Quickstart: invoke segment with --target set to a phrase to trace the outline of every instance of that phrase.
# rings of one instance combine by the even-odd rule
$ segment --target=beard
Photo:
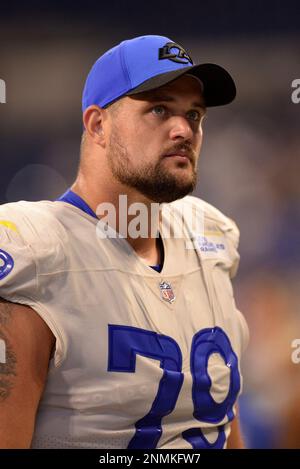
[[[180,175],[180,168],[177,174],[173,174],[165,165],[165,158],[161,157],[156,163],[147,163],[142,167],[134,168],[129,158],[127,149],[120,143],[121,141],[115,129],[111,135],[107,156],[110,169],[115,179],[126,186],[137,190],[152,201],[158,203],[168,203],[184,197],[190,193],[195,189],[197,181],[197,175],[195,167],[195,157],[193,157],[192,162],[188,163],[193,165],[192,172],[189,176],[185,175]],[[185,148],[191,154],[193,154],[190,147],[187,143],[183,143],[172,146],[174,147],[167,151],[174,151]],[[186,163],[178,163],[178,166],[186,166]]]

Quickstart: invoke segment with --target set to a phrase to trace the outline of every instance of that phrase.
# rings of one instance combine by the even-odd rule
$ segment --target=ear
[[[86,131],[90,136],[94,143],[104,146],[105,144],[105,140],[104,123],[106,116],[106,111],[96,105],[91,105],[84,111],[83,116],[83,123]]]

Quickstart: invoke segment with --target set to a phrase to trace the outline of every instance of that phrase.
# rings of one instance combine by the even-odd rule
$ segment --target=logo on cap
[[[159,60],[166,59],[168,59],[174,62],[179,63],[186,64],[191,63],[193,66],[193,61],[189,54],[178,44],[173,42],[168,42],[161,48],[159,48]],[[175,48],[175,53],[174,51]]]

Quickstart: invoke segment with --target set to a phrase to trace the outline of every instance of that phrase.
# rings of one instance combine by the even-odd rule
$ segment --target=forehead
[[[165,98],[181,99],[185,99],[194,103],[195,102],[199,105],[204,106],[204,99],[202,91],[202,86],[200,81],[196,77],[185,75],[156,89],[148,91],[134,95],[132,95],[127,99],[131,99],[141,101],[148,101],[153,102],[163,100],[169,100]]]

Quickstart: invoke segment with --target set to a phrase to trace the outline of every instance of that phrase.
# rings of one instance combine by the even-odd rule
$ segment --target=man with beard
[[[204,201],[187,195],[195,188],[198,158],[202,142],[202,123],[207,107],[227,104],[235,98],[235,85],[229,74],[220,66],[213,64],[194,65],[190,56],[181,46],[162,36],[145,36],[122,42],[99,58],[88,75],[83,94],[83,132],[78,176],[71,188],[55,202],[19,202],[2,206],[0,210],[0,295],[3,299],[0,308],[1,341],[0,382],[1,407],[0,430],[0,446],[7,448],[195,448],[242,447],[237,417],[237,398],[241,390],[240,357],[247,341],[247,326],[233,299],[230,279],[236,272],[239,257],[237,252],[238,230],[232,221]]]

